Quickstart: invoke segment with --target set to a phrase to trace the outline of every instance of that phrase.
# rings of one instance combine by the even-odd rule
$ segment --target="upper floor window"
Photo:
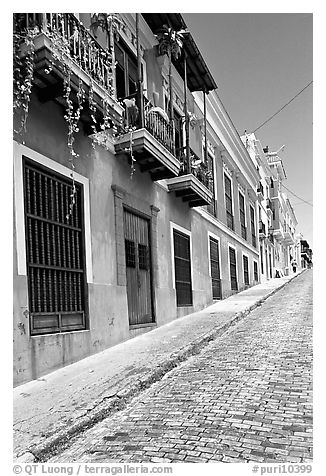
[[[245,213],[245,200],[243,195],[240,191],[239,193],[239,204],[240,218],[241,234],[242,238],[246,240],[247,238],[246,220]]]
[[[225,194],[225,199],[226,215],[227,225],[230,229],[234,230],[234,219],[233,214],[232,193],[232,183],[230,178],[225,174],[224,173]]]
[[[135,94],[137,86],[137,59],[129,49],[120,41],[115,43],[116,74],[116,81],[117,95],[118,99],[122,99]]]
[[[253,207],[251,205],[250,208],[250,216],[251,228],[252,244],[255,248],[256,246],[256,234],[255,217],[255,212]]]

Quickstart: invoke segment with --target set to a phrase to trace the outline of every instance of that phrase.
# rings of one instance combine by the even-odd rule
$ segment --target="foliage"
[[[20,114],[20,127],[13,132],[20,134],[26,132],[26,125],[28,116],[30,100],[32,88],[34,72],[35,51],[34,42],[34,38],[39,32],[38,28],[35,27],[26,29],[22,32],[15,32],[13,36],[13,107],[14,113]]]
[[[162,55],[166,54],[170,57],[177,59],[181,54],[183,43],[183,31],[176,31],[166,25],[163,25],[162,29],[157,33],[156,37],[159,42],[158,48],[159,50],[159,54]]]

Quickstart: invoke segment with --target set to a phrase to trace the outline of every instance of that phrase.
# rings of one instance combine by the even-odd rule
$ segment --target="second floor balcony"
[[[42,103],[52,100],[67,108],[67,96],[74,109],[81,100],[83,104],[82,114],[80,118],[87,132],[91,133],[91,124],[96,124],[97,129],[103,121],[105,116],[109,117],[111,125],[119,124],[123,109],[114,96],[112,77],[113,79],[114,70],[110,53],[100,45],[73,13],[15,13],[14,18],[14,39],[21,44],[19,55],[23,60],[29,57],[30,65],[33,69],[33,85],[36,89],[38,98]]]

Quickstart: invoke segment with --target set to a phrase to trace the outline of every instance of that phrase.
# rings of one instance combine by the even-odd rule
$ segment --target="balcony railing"
[[[174,152],[173,134],[173,130],[170,124],[160,115],[158,113],[149,111],[145,113],[145,128],[163,145],[173,154]]]
[[[261,221],[259,223],[259,233],[262,235],[266,236],[266,228],[265,224]]]
[[[26,29],[33,28],[38,29],[40,33],[45,33],[53,42],[57,46],[61,53],[65,53],[76,62],[79,67],[100,85],[106,89],[111,93],[112,82],[112,59],[110,53],[101,46],[72,13],[19,13],[14,16],[15,31],[22,34]]]
[[[207,166],[197,154],[190,148],[190,172],[188,169],[188,161],[185,152],[185,148],[181,148],[177,153],[177,156],[181,164],[180,176],[182,175],[190,173],[194,175],[207,189],[213,192],[213,182],[212,175]]]

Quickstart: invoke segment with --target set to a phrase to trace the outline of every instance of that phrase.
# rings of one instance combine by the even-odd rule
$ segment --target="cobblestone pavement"
[[[246,317],[243,321],[206,347],[202,353],[189,359],[138,397],[124,410],[104,420],[78,437],[67,450],[48,461],[55,462],[174,462],[312,462],[312,271],[308,270],[291,282]]]

